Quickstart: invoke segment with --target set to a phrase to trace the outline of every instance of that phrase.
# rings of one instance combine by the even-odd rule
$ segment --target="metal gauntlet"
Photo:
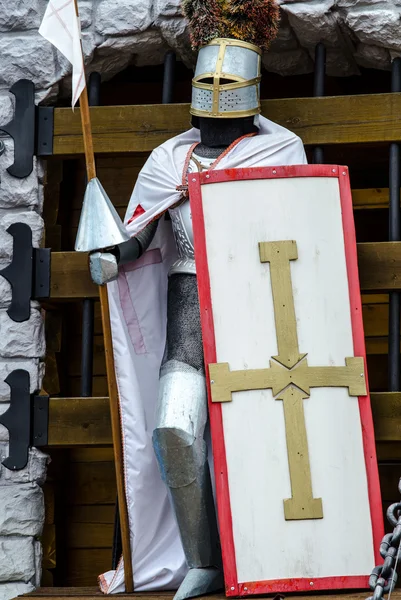
[[[146,251],[153,239],[157,229],[158,221],[154,221],[149,224],[135,237],[127,241],[112,248],[107,252],[95,252],[90,255],[89,263],[91,275],[93,282],[98,285],[103,285],[117,278],[119,266],[135,261]]]

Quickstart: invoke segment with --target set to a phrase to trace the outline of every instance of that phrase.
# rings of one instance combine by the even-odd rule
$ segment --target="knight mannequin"
[[[207,418],[207,401],[198,297],[189,198],[169,211],[179,257],[170,270],[168,287],[166,347],[160,373],[160,385],[157,416],[157,424],[153,437],[154,448],[163,480],[169,488],[189,570],[188,574],[176,595],[176,600],[213,592],[223,588],[223,582],[216,516],[204,435]],[[257,132],[253,117],[234,119],[213,119],[200,117],[195,122],[199,125],[201,141],[191,158],[189,169],[207,169],[234,142],[245,135]],[[90,258],[91,273],[95,283],[102,285],[118,275],[118,267],[139,258],[153,240],[158,224],[157,220],[149,224],[138,236],[107,253],[93,253]]]
[[[241,39],[231,39],[228,34],[225,38],[201,37],[194,45],[200,48],[193,84],[191,111],[194,129],[168,141],[153,153],[139,176],[126,216],[126,223],[131,229],[132,239],[105,252],[96,252],[90,256],[90,268],[94,282],[101,285],[118,277],[120,267],[139,258],[151,244],[163,214],[169,213],[178,255],[169,270],[167,301],[167,326],[165,350],[160,370],[156,424],[153,434],[153,445],[161,476],[168,488],[189,570],[176,594],[175,600],[179,600],[217,591],[224,587],[216,516],[204,434],[208,416],[206,386],[190,205],[185,183],[190,172],[223,167],[258,166],[305,163],[306,159],[301,141],[293,134],[261,117],[259,126],[260,103],[261,51],[255,44]],[[242,2],[253,12],[255,4],[261,4],[254,19],[259,24],[261,11],[265,10],[264,48],[268,45],[277,29],[278,7],[273,0],[230,0],[237,11]],[[192,11],[196,3],[202,11],[209,3],[186,0],[183,6],[190,21],[196,21],[199,10]],[[167,175],[163,181],[160,174],[161,169]],[[152,187],[158,177],[157,185]]]

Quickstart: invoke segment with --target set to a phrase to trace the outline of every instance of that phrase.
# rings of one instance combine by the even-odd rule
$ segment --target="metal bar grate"
[[[390,292],[389,297],[389,338],[388,342],[389,350],[389,362],[388,381],[389,391],[400,391],[400,297],[399,292]],[[400,174],[400,146],[397,142],[390,145],[389,158],[389,241],[401,241],[400,216],[400,187],[401,183]],[[392,64],[392,71],[391,92],[401,92],[401,58],[396,58]]]
[[[325,93],[326,58],[326,49],[323,43],[320,42],[315,49],[315,61],[314,84],[314,97],[323,97]],[[323,148],[317,145],[313,150],[313,164],[324,164],[324,155]]]

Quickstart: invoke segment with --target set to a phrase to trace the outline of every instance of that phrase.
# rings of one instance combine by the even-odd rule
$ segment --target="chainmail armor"
[[[198,292],[196,275],[187,273],[171,273],[169,277],[168,290],[167,323],[167,331],[166,346],[162,366],[161,374],[175,369],[182,370],[185,365],[198,371],[204,373],[204,363]],[[198,158],[217,159],[228,146],[210,147],[200,143],[195,149],[194,156]]]
[[[163,368],[168,369],[178,363],[184,363],[204,374],[204,364],[198,293],[196,276],[187,274],[176,274],[169,277],[168,288],[167,319],[167,331],[166,346],[162,366],[162,375]]]
[[[201,143],[195,148],[194,155],[203,158],[213,158],[217,159],[226,149],[228,146],[213,147],[207,146]]]

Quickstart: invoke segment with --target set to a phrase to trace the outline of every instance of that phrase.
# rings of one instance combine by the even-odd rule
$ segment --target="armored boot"
[[[152,438],[162,477],[169,489],[189,570],[187,575],[176,594],[175,600],[180,600],[218,591],[224,588],[216,515],[211,483],[204,432],[207,419],[207,404],[205,380],[203,373],[188,365],[175,360],[171,360],[164,365],[161,374],[157,425]]]

